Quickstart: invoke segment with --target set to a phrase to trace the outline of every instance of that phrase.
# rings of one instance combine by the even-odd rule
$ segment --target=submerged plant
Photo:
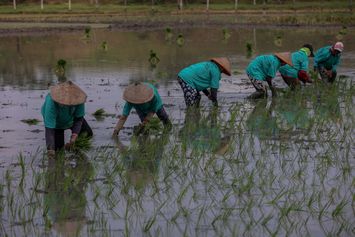
[[[106,114],[106,111],[102,108],[101,108],[97,110],[91,115],[96,116],[102,116]]]
[[[185,41],[183,35],[181,34],[179,34],[176,40],[176,43],[179,45],[177,46],[181,46],[180,47],[184,45]]]
[[[283,42],[282,38],[283,37],[279,35],[275,37],[277,38],[274,39],[274,42],[275,46],[281,47]]]
[[[169,27],[168,26],[165,30],[165,40],[167,41],[171,41],[171,40],[173,37],[172,29]]]
[[[110,114],[106,112],[103,108],[101,108],[97,110],[92,114],[97,120],[102,120],[104,116],[105,117],[115,117],[115,114]]]
[[[150,64],[153,66],[157,65],[160,61],[159,57],[157,56],[156,52],[151,49],[150,51],[150,55],[149,60]]]
[[[55,67],[55,73],[59,81],[65,81],[66,79],[65,75],[67,62],[63,59],[59,59],[57,62],[56,66]]]
[[[84,35],[85,39],[89,39],[91,36],[91,27],[89,26],[87,26],[84,31]]]
[[[231,36],[231,34],[228,29],[224,28],[222,31],[223,35],[223,40],[225,40],[225,41],[229,39]]]
[[[20,121],[29,125],[36,125],[41,121],[37,119],[24,119]]]
[[[252,43],[248,42],[246,44],[246,48],[247,58],[250,58],[251,57],[253,52],[253,48]]]
[[[105,41],[104,40],[101,44],[101,48],[105,51],[109,50],[108,49],[108,43]]]

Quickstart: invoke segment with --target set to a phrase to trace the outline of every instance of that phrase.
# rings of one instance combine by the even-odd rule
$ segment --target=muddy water
[[[45,234],[69,236],[76,234],[98,236],[106,235],[117,236],[127,235],[136,236],[152,235],[239,236],[243,234],[261,236],[268,231],[282,235],[332,235],[341,229],[343,237],[353,233],[353,212],[351,207],[354,145],[350,143],[353,117],[353,93],[354,69],[355,47],[352,43],[355,33],[351,28],[343,38],[345,48],[338,74],[346,76],[345,88],[325,89],[325,93],[310,87],[303,88],[302,96],[289,97],[286,90],[278,101],[267,100],[253,103],[244,100],[254,89],[248,82],[244,70],[250,60],[246,51],[247,41],[254,46],[251,58],[258,54],[296,50],[304,43],[312,43],[316,49],[337,40],[339,29],[286,28],[282,29],[229,29],[229,37],[225,40],[221,29],[205,28],[176,30],[169,36],[162,30],[132,32],[128,31],[92,30],[89,38],[85,37],[84,32],[55,35],[15,36],[0,38],[0,174],[8,188],[0,187],[0,198],[4,207],[0,232],[20,236],[26,233],[36,236]],[[103,155],[93,149],[83,161],[69,159],[63,164],[42,159],[41,155],[31,156],[38,150],[44,149],[44,130],[40,110],[49,85],[57,83],[52,68],[60,57],[68,62],[67,77],[74,81],[88,93],[86,118],[94,130],[93,148],[118,145],[124,156],[119,160],[117,154]],[[138,124],[138,117],[134,112],[129,118],[118,142],[111,139],[111,132],[123,107],[122,92],[129,83],[136,80],[149,81],[157,85],[168,113],[174,122],[174,131],[169,137],[134,140],[129,154],[123,152],[130,145],[133,125]],[[219,95],[222,114],[217,116],[207,112],[190,116],[185,121],[185,107],[181,91],[175,80],[177,72],[186,65],[217,56],[227,56],[232,60],[233,76],[223,76]],[[25,192],[21,192],[21,163],[17,157],[20,152],[24,154],[26,167]],[[148,63],[150,49],[154,50],[160,59],[156,68]],[[91,114],[100,108],[113,115],[98,119]],[[240,128],[227,129],[232,118],[245,121]],[[41,120],[38,125],[29,125],[20,121],[34,118]],[[281,89],[286,87],[278,75],[275,82]],[[183,35],[184,43],[179,45],[176,41],[178,33]],[[344,211],[334,211],[344,199]],[[203,104],[208,111],[209,102],[203,97]],[[147,163],[138,162],[145,157],[149,157]],[[106,51],[101,45],[104,41],[108,43]],[[12,195],[16,195],[15,202],[11,202]],[[292,211],[291,217],[283,215]],[[232,149],[228,154],[225,149]]]
[[[123,103],[121,99],[122,90],[130,82],[134,80],[150,80],[158,84],[164,103],[168,104],[167,110],[177,124],[183,117],[183,101],[182,94],[175,80],[177,72],[182,68],[190,64],[216,56],[228,56],[231,60],[234,74],[231,78],[223,76],[220,97],[227,97],[234,101],[242,99],[253,90],[246,78],[244,70],[250,60],[247,56],[246,43],[250,42],[253,46],[253,55],[268,53],[275,51],[294,51],[304,43],[312,43],[316,49],[337,40],[339,29],[300,29],[296,28],[284,29],[228,29],[228,35],[225,40],[221,29],[207,29],[196,29],[172,30],[173,35],[167,35],[164,30],[133,32],[121,32],[98,29],[92,31],[88,39],[84,36],[84,32],[36,36],[13,36],[0,38],[0,56],[1,124],[0,133],[2,162],[7,163],[21,151],[28,154],[38,147],[43,147],[44,143],[43,122],[36,125],[28,125],[19,121],[23,119],[35,118],[41,121],[40,109],[49,85],[57,82],[52,69],[59,58],[66,59],[69,65],[67,72],[68,77],[82,87],[88,94],[87,117],[95,132],[94,144],[98,145],[110,143],[109,136],[116,119],[109,116],[102,121],[97,121],[91,114],[99,108],[104,108],[110,114],[120,114]],[[350,72],[355,55],[355,46],[350,42],[355,33],[352,29],[348,29],[347,35],[343,36],[346,50],[343,56],[339,72]],[[160,63],[153,69],[148,62],[150,50],[154,50],[160,59]],[[176,43],[176,39],[178,34],[182,34],[184,38],[183,46]],[[137,116],[132,115],[127,125],[130,126],[138,122]],[[108,43],[106,51],[102,46],[103,41]],[[129,128],[123,135],[123,140],[130,132]],[[285,86],[279,79],[281,88]]]

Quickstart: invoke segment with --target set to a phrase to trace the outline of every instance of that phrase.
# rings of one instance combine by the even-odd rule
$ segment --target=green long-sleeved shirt
[[[218,89],[219,88],[219,84],[221,77],[221,71],[217,65],[214,62],[210,61],[205,61],[207,62],[202,62],[191,65],[185,68],[179,72],[178,76],[190,86],[195,89],[199,91],[210,88]]]
[[[333,46],[328,46],[321,48],[315,53],[314,62],[314,67],[323,67],[327,69],[327,70],[331,70],[335,72],[340,62],[340,54],[333,55],[331,52],[331,47]]]
[[[246,73],[252,78],[256,80],[259,80],[266,81],[266,78],[269,77],[274,78],[276,75],[277,69],[278,71],[281,65],[281,64],[279,60],[276,56],[272,55],[262,55],[257,57],[247,66]]]
[[[49,128],[58,129],[67,129],[72,127],[75,118],[79,118],[85,116],[85,105],[83,104],[73,106],[61,105],[54,101],[49,93],[45,99],[45,101],[42,107],[41,111],[44,121],[45,127]]]
[[[300,50],[296,52],[294,52],[291,54],[292,62],[293,66],[291,68],[291,66],[287,64],[283,66],[281,66],[279,70],[282,75],[294,78],[298,78],[298,71],[302,70],[308,72],[309,62],[308,56],[307,55],[304,51]]]

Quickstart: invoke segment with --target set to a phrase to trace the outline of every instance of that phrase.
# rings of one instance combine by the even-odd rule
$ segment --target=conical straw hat
[[[275,53],[274,55],[282,61],[287,64],[291,66],[293,66],[290,52],[283,52],[279,53]]]
[[[66,81],[50,88],[50,93],[53,100],[58,103],[64,105],[77,105],[81,104],[85,102],[87,97],[86,93],[79,87],[72,82],[70,81]]]
[[[154,93],[152,88],[145,84],[141,83],[136,83],[128,86],[124,91],[123,95],[123,99],[130,103],[137,104],[142,104],[148,102],[154,97]]]
[[[217,64],[223,69],[223,73],[224,73],[229,76],[231,76],[231,65],[229,60],[227,60],[229,59],[225,57],[221,57],[219,58],[212,58],[211,61],[215,62]]]

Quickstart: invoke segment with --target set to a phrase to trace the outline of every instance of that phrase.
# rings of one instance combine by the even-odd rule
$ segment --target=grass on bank
[[[48,13],[46,14],[55,13],[133,13],[152,12],[152,4],[127,4],[127,7],[123,4],[101,4],[71,3],[71,10],[68,9],[68,3],[66,2],[61,4],[44,4],[44,8],[42,11],[40,4],[27,3],[25,4],[18,3],[15,11],[12,4],[0,6],[0,14],[40,13]],[[294,5],[292,2],[281,4],[259,4],[255,5],[242,3],[238,5],[237,10],[298,10],[307,11],[338,10],[350,10],[351,8],[348,1],[338,2],[340,1],[312,2],[297,2]],[[177,4],[166,3],[164,4],[157,4],[153,5],[154,13],[170,13],[179,11]],[[231,11],[235,9],[234,1],[229,3],[211,3],[209,6],[209,10],[214,11]],[[196,11],[206,11],[206,4],[203,3],[195,4],[187,4],[183,5],[183,12]]]

